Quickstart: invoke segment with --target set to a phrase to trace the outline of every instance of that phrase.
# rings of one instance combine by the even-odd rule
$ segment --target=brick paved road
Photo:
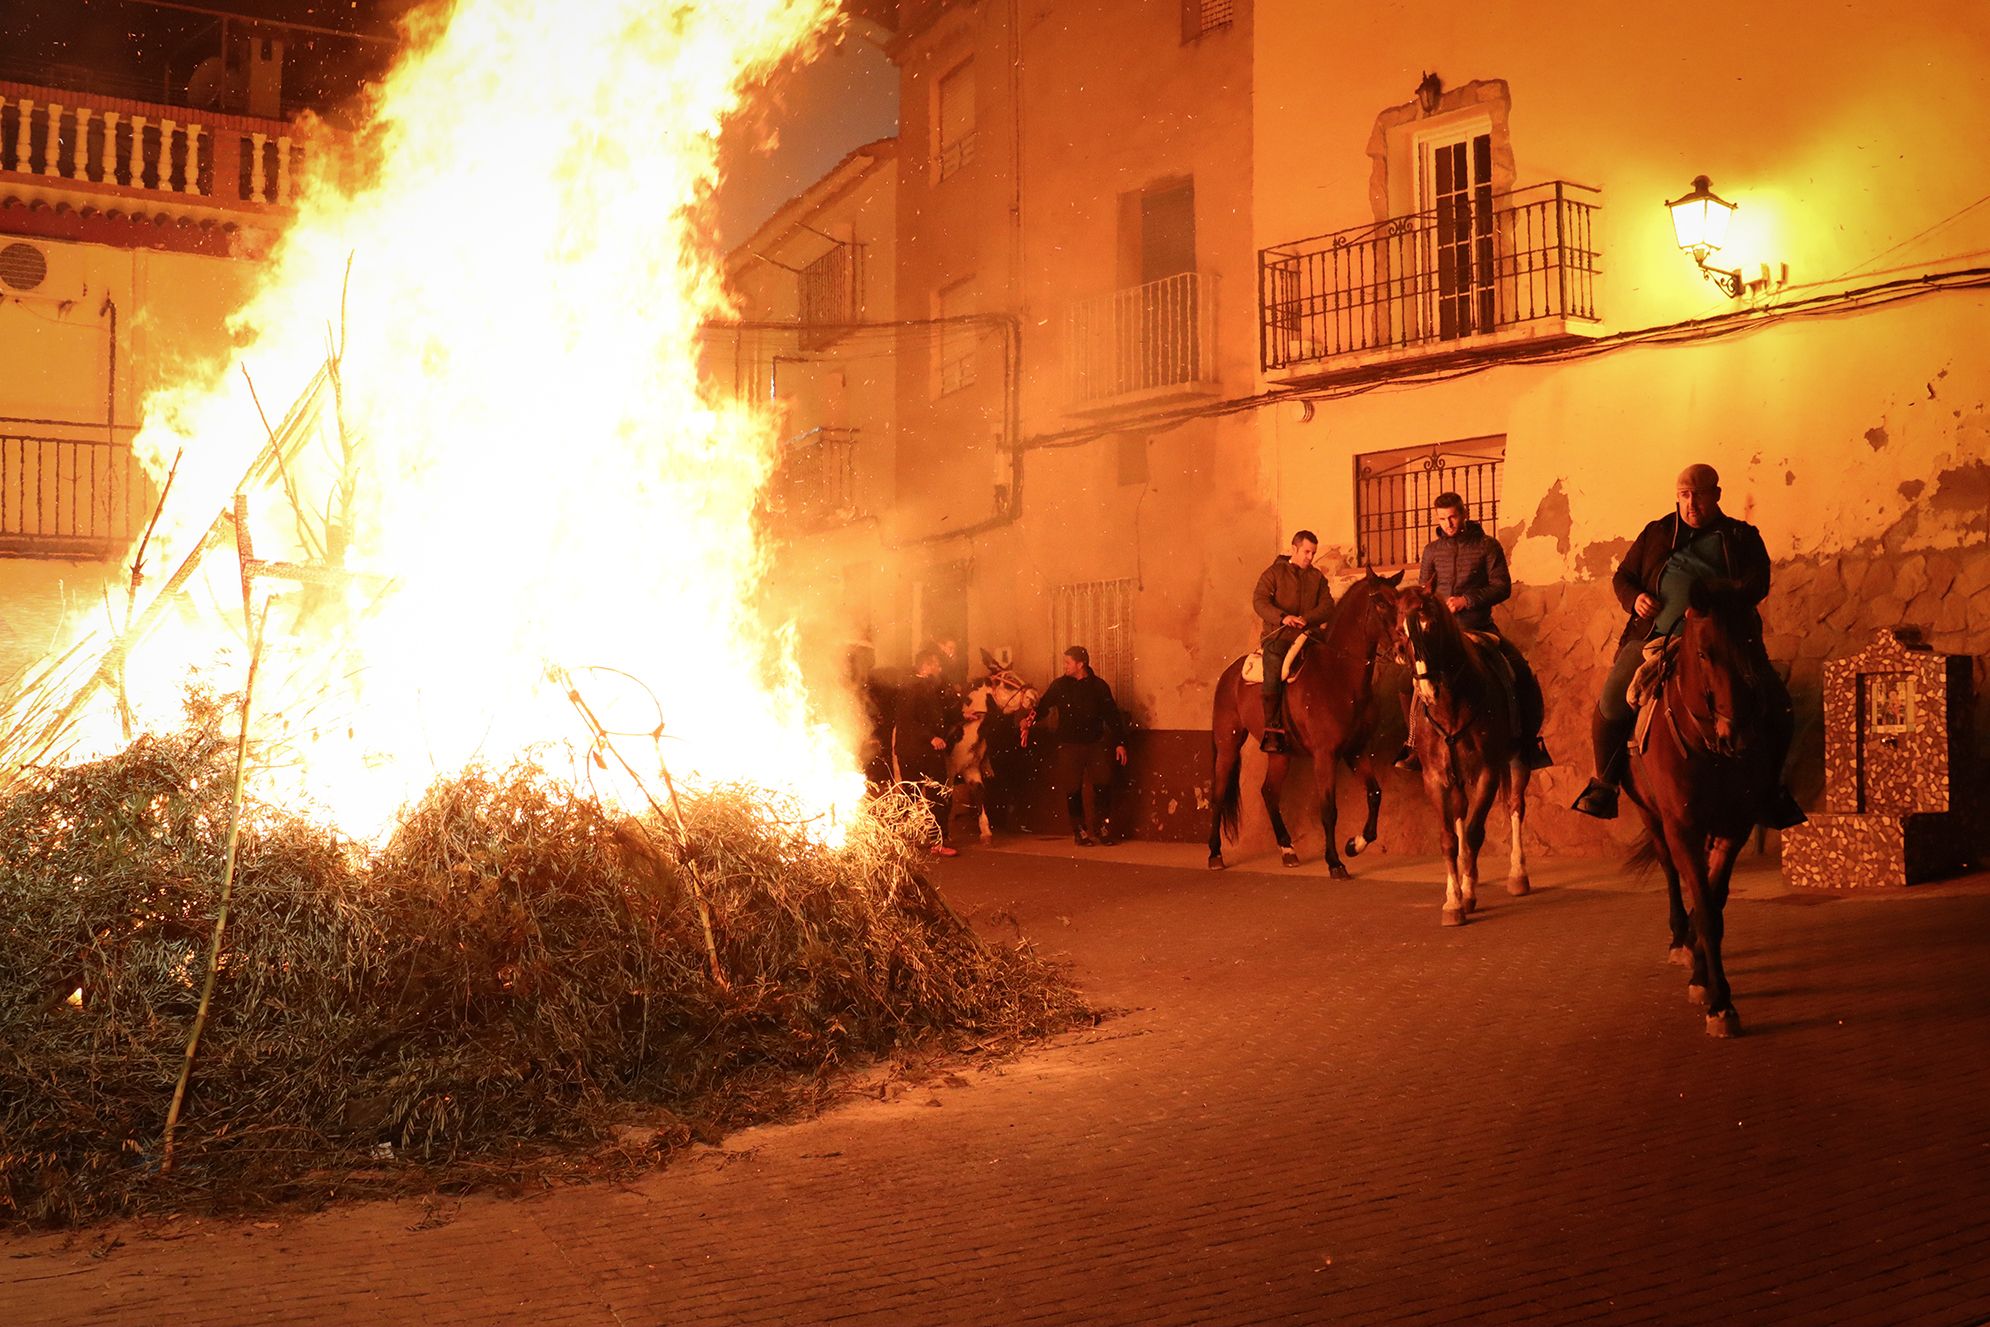
[[[1788,898],[1772,874],[1749,877],[1729,910],[1730,965],[1746,1033],[1731,1044],[1709,1041],[1664,955],[1662,899],[1591,864],[1557,863],[1524,901],[1495,893],[1469,928],[1440,930],[1428,865],[1363,861],[1359,880],[1336,885],[1320,873],[1181,870],[1197,850],[1151,847],[1093,855],[1028,843],[948,864],[946,889],[991,932],[1016,919],[1122,1016],[1021,1059],[793,1125],[749,1131],[637,1182],[448,1204],[378,1203],[268,1222],[175,1222],[0,1241],[0,1324],[407,1323],[1263,1323],[1976,1324],[1990,1317],[1990,878],[1881,897]]]

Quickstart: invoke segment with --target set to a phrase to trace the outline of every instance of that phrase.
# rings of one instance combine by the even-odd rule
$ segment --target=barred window
[[[1184,42],[1193,40],[1205,34],[1231,25],[1234,19],[1235,0],[1182,0],[1182,25]]]
[[[936,114],[936,167],[938,179],[944,180],[973,160],[976,136],[976,117],[973,63],[967,60],[943,76],[938,83]]]
[[[1357,538],[1361,560],[1379,569],[1415,565],[1434,530],[1430,502],[1442,492],[1457,492],[1464,501],[1467,519],[1478,521],[1490,533],[1496,530],[1505,446],[1503,434],[1358,455],[1354,459]]]
[[[1090,667],[1109,684],[1122,710],[1127,709],[1133,680],[1132,608],[1134,589],[1133,579],[1112,579],[1064,584],[1053,588],[1051,600],[1052,678],[1061,674],[1064,662],[1063,651],[1071,645],[1084,645],[1090,656]]]
[[[820,349],[834,342],[843,332],[838,325],[857,321],[859,306],[859,285],[861,277],[860,246],[847,242],[838,244],[802,269],[798,277],[800,322],[804,325],[799,339],[803,350]]]
[[[936,395],[944,396],[972,385],[977,379],[975,345],[980,332],[977,326],[942,322],[937,340],[937,374]],[[938,297],[938,316],[944,320],[976,312],[973,279],[969,276],[941,290]]]

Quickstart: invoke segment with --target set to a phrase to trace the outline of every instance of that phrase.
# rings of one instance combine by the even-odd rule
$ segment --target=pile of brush
[[[748,790],[716,790],[685,799],[682,828],[617,813],[530,768],[470,773],[436,785],[381,850],[365,851],[323,827],[250,800],[236,814],[232,710],[196,702],[180,732],[140,738],[118,756],[38,777],[0,799],[0,1221],[66,1221],[166,1206],[211,1206],[324,1190],[349,1172],[473,1165],[551,1142],[595,1140],[634,1105],[721,1127],[764,1117],[840,1068],[897,1048],[1002,1048],[1085,1016],[1072,990],[1026,949],[978,940],[919,875],[921,810],[907,798],[875,802],[839,849],[820,847],[778,825]],[[166,1123],[211,967],[212,994],[174,1130]],[[211,947],[232,819],[238,823],[229,914],[218,951]]]

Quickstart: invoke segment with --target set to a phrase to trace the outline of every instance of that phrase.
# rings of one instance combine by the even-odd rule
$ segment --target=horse
[[[1690,968],[1689,999],[1704,1006],[1708,1036],[1734,1037],[1741,1029],[1722,961],[1723,912],[1736,859],[1781,781],[1769,707],[1772,689],[1761,679],[1768,660],[1760,645],[1760,623],[1753,606],[1734,582],[1696,583],[1668,667],[1631,758],[1625,790],[1647,824],[1650,851],[1666,875],[1671,936],[1669,961]]]
[[[1467,632],[1441,598],[1425,587],[1410,587],[1397,592],[1396,629],[1400,650],[1411,669],[1410,738],[1421,763],[1426,791],[1439,819],[1446,866],[1445,900],[1440,919],[1445,926],[1463,925],[1477,906],[1478,856],[1485,837],[1485,823],[1495,797],[1504,792],[1510,824],[1510,860],[1506,886],[1509,895],[1522,896],[1531,890],[1524,845],[1526,793],[1531,772],[1524,759],[1524,734],[1516,730],[1513,674],[1496,639]]]
[[[1359,855],[1376,837],[1382,791],[1368,744],[1375,660],[1393,624],[1393,595],[1403,573],[1383,578],[1367,568],[1362,579],[1346,591],[1323,627],[1310,630],[1302,665],[1284,689],[1288,739],[1297,749],[1315,756],[1326,842],[1325,857],[1333,879],[1351,878],[1336,849],[1335,760],[1344,762],[1363,779],[1366,797],[1366,820],[1361,834],[1344,844],[1348,857]],[[1239,820],[1241,748],[1246,737],[1260,736],[1264,725],[1262,696],[1250,694],[1242,678],[1244,658],[1229,665],[1218,681],[1212,705],[1213,792],[1208,864],[1211,870],[1225,869],[1221,846],[1225,834],[1235,839]],[[1288,754],[1268,754],[1261,792],[1285,867],[1301,864],[1280,810],[1280,795],[1289,764]]]
[[[1006,722],[1010,727],[1037,704],[1040,694],[1009,666],[984,649],[983,658],[988,674],[973,680],[962,702],[963,733],[949,751],[948,770],[954,808],[967,811],[978,820],[979,836],[984,844],[993,838],[987,808],[987,785],[994,772],[991,759],[996,727]]]

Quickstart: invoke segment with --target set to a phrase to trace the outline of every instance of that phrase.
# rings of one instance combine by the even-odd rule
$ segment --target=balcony
[[[137,196],[166,210],[284,206],[290,202],[302,155],[289,123],[66,91],[13,82],[0,82],[0,185],[57,188],[78,192]]]
[[[1116,408],[1206,387],[1205,366],[1208,339],[1204,319],[1206,308],[1202,277],[1192,271],[1099,295],[1068,306],[1063,321],[1065,401],[1075,411]]]
[[[155,498],[151,482],[126,443],[86,435],[102,426],[41,426],[34,435],[0,430],[0,556],[93,560],[115,556],[134,538],[150,515]]]
[[[1327,360],[1370,360],[1461,349],[1501,338],[1570,334],[1570,322],[1595,322],[1595,279],[1599,266],[1593,226],[1600,205],[1595,189],[1558,180],[1492,197],[1489,207],[1454,206],[1399,217],[1265,249],[1260,253],[1261,361],[1265,372],[1318,370]]]
[[[857,455],[860,433],[853,429],[813,428],[784,441],[763,503],[769,517],[778,523],[785,522],[800,530],[819,530],[858,519],[863,513],[858,490]]]

